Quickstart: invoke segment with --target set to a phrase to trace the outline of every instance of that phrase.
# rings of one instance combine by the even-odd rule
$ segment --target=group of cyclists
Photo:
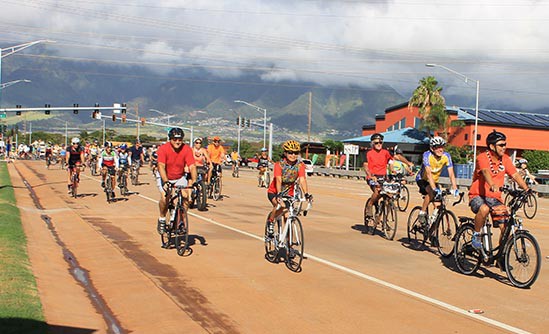
[[[524,179],[527,174],[527,161],[523,159],[518,159],[519,171],[514,165],[511,158],[506,154],[507,139],[506,135],[494,129],[486,138],[486,150],[478,155],[475,164],[472,183],[469,189],[469,205],[471,210],[475,215],[474,234],[472,238],[472,246],[478,250],[482,247],[480,233],[488,215],[492,213],[494,226],[504,229],[504,224],[500,224],[498,217],[505,217],[508,213],[502,198],[502,191],[505,181],[505,175],[511,178],[524,190],[531,191]],[[440,175],[445,166],[448,170],[452,192],[456,197],[459,192],[454,174],[452,158],[449,153],[445,151],[446,141],[438,135],[430,139],[429,148],[422,156],[421,168],[416,176],[417,189],[424,197],[419,218],[424,225],[428,224],[427,209],[430,202],[434,203],[435,208],[441,203],[436,201],[442,192],[439,183]],[[366,160],[363,165],[367,179],[372,191],[372,196],[368,199],[365,212],[365,219],[372,219],[372,206],[376,204],[380,197],[379,193],[384,180],[388,180],[389,175],[387,166],[396,161],[410,168],[414,165],[403,157],[400,151],[396,150],[392,152],[383,148],[383,134],[376,133],[371,136],[371,149],[366,152]]]

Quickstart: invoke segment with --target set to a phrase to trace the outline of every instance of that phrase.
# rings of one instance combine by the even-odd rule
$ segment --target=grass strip
[[[0,333],[45,333],[47,329],[35,280],[31,268],[26,247],[27,240],[22,227],[19,210],[16,205],[14,192],[5,161],[0,163]]]

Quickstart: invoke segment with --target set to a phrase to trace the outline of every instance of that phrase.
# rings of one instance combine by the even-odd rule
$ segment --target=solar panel
[[[499,123],[503,125],[538,127],[549,127],[549,115],[528,113],[524,112],[516,112],[495,110],[479,109],[478,114],[480,122]],[[472,116],[474,120],[475,110],[470,108],[462,108],[461,110]]]

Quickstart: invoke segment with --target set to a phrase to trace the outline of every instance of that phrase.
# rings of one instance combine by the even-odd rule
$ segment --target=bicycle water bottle
[[[429,218],[429,225],[431,225],[435,222],[438,212],[438,208],[435,208],[432,214]]]
[[[177,210],[174,208],[171,213],[170,220],[170,222],[174,222],[175,221],[175,217],[176,213]]]
[[[482,232],[484,236],[484,248],[488,253],[490,250],[490,234],[488,228],[489,227],[485,224],[482,229]]]

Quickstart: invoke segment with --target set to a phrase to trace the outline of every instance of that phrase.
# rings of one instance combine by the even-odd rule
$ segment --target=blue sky
[[[242,75],[252,71],[261,73],[264,81],[274,83],[284,80],[313,82],[320,85],[351,85],[365,88],[388,83],[406,97],[410,94],[421,77],[433,74],[443,87],[449,105],[458,101],[474,101],[475,91],[474,82],[465,83],[463,79],[440,68],[426,68],[425,63],[436,63],[446,66],[480,82],[480,106],[502,105],[516,109],[549,107],[549,28],[549,1],[506,0],[468,1],[397,0],[393,1],[281,0],[258,1],[204,0],[183,1],[35,0],[2,0],[0,14],[0,48],[16,43],[41,39],[55,40],[56,44],[48,44],[45,49],[29,49],[19,56],[48,56],[54,59],[93,62],[123,66],[136,65],[146,66],[162,75],[169,75],[181,68],[203,68],[212,76],[237,80]]]

